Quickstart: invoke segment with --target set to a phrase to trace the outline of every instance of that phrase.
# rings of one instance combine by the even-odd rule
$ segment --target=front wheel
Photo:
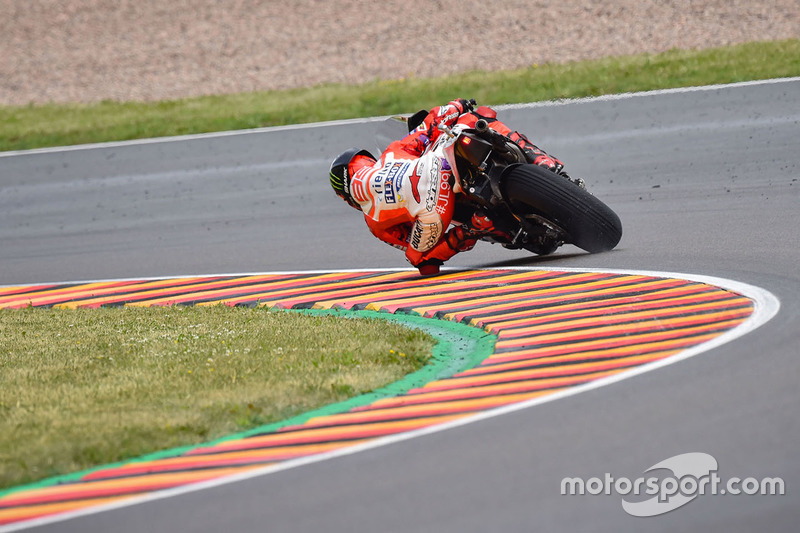
[[[620,219],[608,206],[582,188],[568,180],[544,168],[530,164],[512,166],[502,180],[507,202],[518,216],[537,215],[553,223],[565,232],[565,241],[592,253],[596,253],[611,250],[619,243],[622,235],[622,228]]]

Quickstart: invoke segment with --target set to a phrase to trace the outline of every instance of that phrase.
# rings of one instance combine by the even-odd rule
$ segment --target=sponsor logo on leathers
[[[410,163],[406,162],[396,162],[391,167],[384,181],[384,194],[385,202],[393,204],[397,202],[397,198],[396,194],[399,190],[403,174],[408,167]]]
[[[440,176],[439,169],[440,171],[440,160],[437,158],[432,158],[430,172],[430,183],[425,205],[427,211],[433,211],[436,205],[438,193]]]
[[[440,181],[439,192],[436,207],[436,211],[439,215],[443,215],[447,210],[449,204],[450,198],[449,190],[451,189],[450,182],[450,178],[452,175],[452,171],[442,171]]]
[[[410,182],[412,190],[412,194],[416,203],[419,204],[421,200],[420,194],[418,188],[419,182],[421,178],[422,167],[425,167],[421,160],[418,160],[415,168],[413,173],[409,177]]]
[[[386,162],[381,170],[380,170],[372,177],[371,184],[371,188],[374,193],[375,198],[379,201],[381,200],[384,193],[384,181],[387,174],[393,164],[392,162]]]
[[[438,241],[441,234],[441,223],[425,223],[418,220],[414,223],[414,228],[411,237],[410,244],[412,248],[418,251],[423,252],[430,250]]]

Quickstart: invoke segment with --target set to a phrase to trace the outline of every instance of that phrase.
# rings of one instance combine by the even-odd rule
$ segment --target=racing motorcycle
[[[524,249],[539,255],[548,255],[567,242],[592,254],[613,249],[621,239],[622,231],[621,221],[615,212],[585,189],[580,180],[573,180],[530,162],[519,145],[507,137],[491,129],[486,119],[479,118],[472,129],[458,124],[451,129],[440,124],[441,135],[427,149],[448,162],[455,178],[453,185],[456,201],[453,223],[464,223],[470,220],[475,211],[480,210],[493,222],[495,230],[480,236],[481,240],[500,244],[509,249]],[[425,110],[407,119],[408,130],[412,131],[424,117]],[[475,101],[470,99],[469,103],[474,109]]]

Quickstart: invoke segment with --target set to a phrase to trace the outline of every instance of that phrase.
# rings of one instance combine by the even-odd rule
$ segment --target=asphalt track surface
[[[621,216],[625,236],[616,251],[592,256],[568,247],[543,260],[484,244],[450,262],[454,267],[530,266],[635,269],[719,276],[765,288],[781,299],[780,313],[764,326],[740,339],[685,361],[596,390],[429,435],[236,483],[43,526],[47,531],[375,531],[616,531],[621,530],[794,531],[800,518],[797,407],[799,399],[800,228],[800,80],[505,109],[499,117],[560,158]],[[403,266],[401,253],[373,240],[355,213],[332,196],[325,177],[329,159],[349,145],[368,145],[376,123],[353,122],[190,139],[0,156],[0,284],[193,274]],[[717,458],[720,477],[782,477],[787,490],[785,496],[705,495],[666,515],[636,519],[623,512],[619,495],[565,496],[559,492],[563,477],[637,477],[657,462],[686,452],[705,452]]]

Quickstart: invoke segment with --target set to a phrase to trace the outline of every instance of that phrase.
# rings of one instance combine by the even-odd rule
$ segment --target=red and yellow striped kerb
[[[0,287],[0,308],[184,305],[260,305],[286,309],[299,308],[370,310],[393,314],[409,314],[468,324],[498,336],[493,352],[476,366],[411,390],[401,396],[384,398],[346,412],[313,418],[301,424],[209,444],[155,460],[140,460],[93,471],[61,483],[7,491],[0,498],[0,525],[112,503],[158,491],[219,478],[364,443],[374,439],[453,421],[495,408],[546,396],[670,357],[715,338],[743,323],[754,311],[754,301],[742,295],[710,284],[682,279],[625,273],[501,269],[448,271],[434,278],[422,278],[412,271],[377,271],[262,274]]]

